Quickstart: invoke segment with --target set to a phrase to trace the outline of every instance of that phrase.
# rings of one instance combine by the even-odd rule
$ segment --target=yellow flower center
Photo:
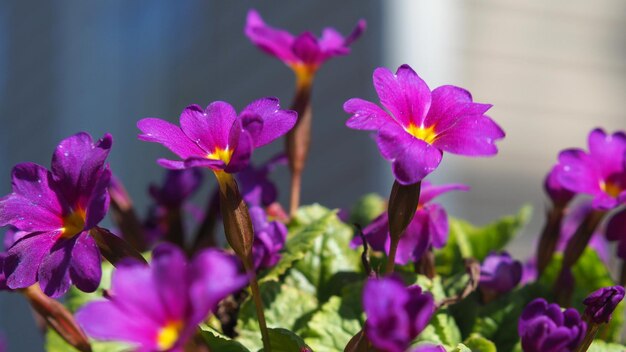
[[[182,322],[178,321],[173,321],[168,323],[163,327],[159,331],[157,338],[157,345],[160,351],[164,351],[170,349],[178,341],[180,333],[183,327]]]
[[[406,131],[415,137],[426,142],[426,143],[431,144],[436,140],[437,136],[434,124],[428,127],[418,126],[412,123],[410,123]]]
[[[85,225],[86,213],[84,210],[79,208],[78,210],[72,212],[68,215],[63,218],[63,225],[62,232],[61,236],[67,238],[71,238],[76,235],[83,231]]]
[[[622,192],[622,190],[619,184],[613,182],[607,181],[609,182],[601,181],[600,184],[600,188],[606,193],[615,198]]]
[[[226,165],[228,165],[230,161],[233,154],[233,150],[229,150],[228,146],[226,149],[222,149],[218,147],[211,153],[206,156],[209,159],[215,160],[219,160],[223,161]]]

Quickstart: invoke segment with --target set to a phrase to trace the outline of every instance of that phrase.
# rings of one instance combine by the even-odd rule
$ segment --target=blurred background
[[[585,146],[588,130],[601,125],[609,131],[626,128],[626,2],[619,0],[528,0],[479,0],[301,1],[101,1],[59,0],[52,2],[2,0],[0,8],[0,195],[10,193],[10,168],[20,161],[32,161],[48,166],[53,149],[60,140],[82,129],[97,137],[108,131],[115,137],[110,166],[128,188],[140,213],[146,212],[148,182],[160,181],[163,171],[154,161],[167,153],[162,146],[137,141],[135,123],[139,118],[151,116],[177,121],[181,109],[194,102],[204,106],[215,100],[226,100],[239,109],[261,96],[277,96],[287,108],[293,95],[293,74],[281,62],[258,51],[243,34],[246,11],[256,7],[269,24],[298,33],[307,29],[319,34],[324,26],[334,26],[343,33],[349,33],[360,17],[368,21],[366,34],[353,45],[351,55],[331,60],[320,69],[314,89],[314,129],[311,153],[304,178],[303,203],[319,202],[327,206],[347,208],[366,192],[378,192],[386,197],[392,184],[390,169],[366,133],[346,129],[342,103],[353,96],[377,101],[371,82],[372,71],[379,66],[395,67],[408,62],[432,88],[447,83],[470,89],[476,101],[495,105],[489,113],[508,133],[496,158],[471,159],[445,155],[442,165],[431,178],[436,182],[463,182],[473,187],[470,193],[445,196],[442,200],[451,214],[480,224],[517,210],[524,202],[534,205],[534,219],[510,249],[522,259],[529,255],[546,206],[541,186],[544,175],[554,163],[559,149]],[[8,336],[10,351],[42,351],[42,339],[35,327],[24,299],[16,294],[0,293],[0,328]],[[255,152],[254,160],[261,163],[282,149],[281,141]],[[283,191],[280,199],[286,204],[288,185],[287,171],[283,167],[274,176]],[[209,177],[198,201],[202,203],[215,182]]]

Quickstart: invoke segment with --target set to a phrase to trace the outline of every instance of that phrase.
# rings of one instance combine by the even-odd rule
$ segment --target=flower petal
[[[292,63],[298,60],[297,59],[291,49],[294,39],[292,35],[287,31],[276,29],[267,25],[256,10],[251,10],[248,12],[245,30],[246,36],[258,47],[267,53],[274,56],[287,63]]]
[[[455,184],[433,185],[425,185],[425,182],[424,182],[421,189],[420,196],[420,203],[423,204],[429,203],[431,201],[435,198],[441,195],[451,191],[469,191],[470,187],[466,185],[460,184]]]
[[[319,46],[317,39],[312,33],[308,32],[304,32],[295,38],[293,43],[292,50],[296,57],[306,65],[316,66],[322,63],[324,58]]]
[[[462,88],[450,85],[445,85],[432,90],[432,102],[425,120],[425,126],[435,126],[435,132],[439,133],[448,129],[454,126],[458,120],[471,116],[481,116],[492,107],[490,104],[479,104],[473,102],[471,94],[466,90]]]
[[[65,199],[72,208],[76,206],[86,208],[90,195],[97,183],[112,145],[112,138],[110,134],[106,134],[99,140],[94,143],[90,135],[86,133],[82,132],[65,139],[59,143],[53,155],[51,165],[51,171],[54,179],[62,190]]]
[[[143,132],[137,137],[143,141],[159,143],[161,144],[183,159],[193,156],[205,156],[209,152],[204,150],[191,140],[187,136],[178,126],[164,120],[155,118],[144,118],[137,123],[137,127]]]
[[[358,98],[354,98],[345,102],[343,106],[345,112],[352,115],[346,122],[347,127],[358,130],[378,130],[390,123],[397,124],[397,122],[385,111],[376,104]]]
[[[220,101],[215,101],[207,106],[204,112],[198,105],[193,105],[188,107],[181,113],[180,120],[181,129],[189,138],[192,141],[199,144],[208,154],[213,153],[218,148],[223,150],[229,147],[228,142],[230,129],[237,117],[236,112],[230,104]]]
[[[186,311],[189,307],[189,296],[188,291],[189,283],[187,263],[184,253],[174,245],[164,243],[155,248],[153,252],[152,267],[156,290],[161,299],[162,305],[167,312],[167,316],[171,319],[180,319],[185,317]]]
[[[424,206],[423,210],[428,214],[428,231],[430,235],[433,247],[438,248],[444,247],[447,242],[449,230],[447,213],[441,205],[435,203],[431,203]]]
[[[431,104],[431,95],[430,90],[426,83],[407,65],[402,65],[398,69],[395,75],[388,68],[377,68],[373,75],[374,85],[383,106],[388,109],[399,123],[406,128],[412,123],[417,126],[422,126],[427,113]]]
[[[614,173],[623,172],[624,168],[624,158],[626,151],[626,134],[622,132],[617,132],[613,134],[607,135],[604,130],[597,128],[590,133],[588,138],[589,152],[592,159],[597,163],[597,167],[600,171],[601,175],[605,176],[609,176]]]
[[[184,160],[184,168],[192,168],[194,167],[209,168],[216,171],[223,170],[227,165],[221,160],[210,159],[199,157],[191,157]]]
[[[88,232],[83,232],[75,237],[75,242],[72,249],[70,267],[69,272],[71,280],[75,284],[77,288],[84,292],[93,292],[98,288],[102,276],[101,263],[101,257],[100,252],[94,239],[90,236]]]
[[[392,161],[392,170],[397,181],[401,184],[406,185],[413,184],[420,181],[429,174],[434,171],[441,161],[442,155],[441,151],[429,144],[419,139],[415,138],[399,127],[390,125],[380,130],[378,135],[377,142],[381,154],[388,160]]]
[[[433,145],[444,151],[459,155],[474,156],[487,156],[496,154],[498,150],[495,144],[496,141],[504,138],[505,134],[503,130],[488,116],[480,115],[473,115],[460,118],[446,129],[437,131],[439,127],[436,128],[437,137],[434,139]]]
[[[239,119],[233,125],[229,143],[234,145],[233,153],[229,162],[226,166],[224,170],[229,173],[235,173],[240,171],[249,165],[251,156],[254,148],[252,139],[249,133],[242,129]]]
[[[55,242],[48,254],[44,256],[38,271],[38,280],[42,290],[47,295],[54,298],[59,297],[65,293],[71,286],[71,280],[69,271],[71,263],[73,247],[78,236],[70,239],[60,239]]]
[[[12,225],[20,230],[32,232],[38,231],[53,231],[63,227],[62,216],[64,205],[48,182],[53,182],[47,170],[41,166],[31,163],[21,163],[14,167],[12,173],[12,181],[14,193],[0,199],[0,226]]]
[[[284,135],[293,128],[297,120],[297,112],[289,110],[281,110],[279,100],[273,97],[267,97],[255,101],[248,105],[240,114],[243,128],[249,132],[254,144],[255,148],[265,145]],[[263,123],[255,123],[259,117]],[[255,126],[261,128],[254,128]]]
[[[37,277],[39,268],[44,256],[49,253],[57,238],[61,234],[57,230],[56,232],[38,233],[34,233],[26,236],[16,242],[8,251],[4,263],[4,271],[7,281],[7,286],[13,289],[24,288],[31,286],[37,282]]]
[[[152,347],[155,351],[158,347],[155,337],[158,333],[159,326],[148,320],[140,316],[132,315],[110,301],[97,301],[90,302],[78,310],[76,314],[76,319],[88,335],[94,338],[107,341],[114,340],[132,342],[139,344],[145,348]]]
[[[86,210],[85,229],[89,229],[97,225],[106,215],[109,205],[110,200],[108,190],[111,178],[111,171],[107,168],[101,172],[96,183],[93,188],[87,203]]]

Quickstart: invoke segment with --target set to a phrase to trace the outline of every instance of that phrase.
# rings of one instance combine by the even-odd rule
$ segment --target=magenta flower
[[[570,149],[562,151],[559,155],[558,174],[558,180],[563,187],[573,192],[588,194],[593,197],[593,207],[600,210],[609,210],[626,201],[626,171],[625,167],[626,139],[626,134],[622,131],[608,135],[601,129],[594,129],[588,136],[588,152],[578,149]]]
[[[267,53],[276,57],[282,61],[296,72],[313,73],[318,69],[321,64],[332,57],[346,55],[350,52],[349,46],[364,33],[367,23],[363,20],[359,21],[351,34],[344,38],[339,32],[332,28],[324,28],[321,38],[317,38],[310,32],[305,32],[295,37],[289,32],[268,26],[263,20],[257,11],[251,9],[248,13],[245,29],[246,36],[258,47]]]
[[[420,287],[416,285],[407,288],[399,278],[393,276],[379,279],[370,279],[366,282],[363,292],[363,305],[367,318],[365,325],[365,334],[373,346],[383,351],[390,352],[403,352],[408,348],[412,340],[426,327],[435,311],[434,299],[428,291],[423,293]]]
[[[22,163],[15,166],[12,173],[13,193],[0,200],[0,226],[10,225],[27,234],[19,239],[9,248],[4,261],[4,270],[7,286],[13,289],[28,287],[38,282],[45,293],[53,297],[63,295],[73,283],[80,290],[91,292],[97,288],[101,278],[100,253],[95,241],[87,232],[100,222],[107,212],[109,201],[107,190],[111,174],[105,163],[113,140],[108,134],[95,143],[88,133],[79,133],[64,140],[58,145],[52,158],[51,171],[33,163]]]
[[[251,103],[238,116],[232,106],[227,103],[219,101],[212,103],[204,110],[197,105],[191,105],[182,112],[180,118],[180,127],[166,121],[156,118],[144,118],[137,123],[138,128],[143,132],[138,137],[144,141],[160,143],[184,160],[178,161],[163,159],[158,160],[159,164],[169,169],[182,169],[194,167],[207,167],[215,171],[224,171],[228,173],[236,173],[247,166],[253,150],[271,142],[289,131],[295,124],[297,117],[295,112],[281,109],[277,98],[262,98]]]
[[[201,170],[195,169],[190,169],[188,170],[170,170],[166,173],[163,181],[161,185],[151,184],[149,188],[149,193],[157,205],[168,208],[180,208],[186,200],[196,191],[201,184],[202,178],[202,174]]]
[[[527,305],[521,315],[518,322],[518,332],[521,339],[521,343],[523,351],[528,352],[534,352],[538,351],[547,352],[574,352],[585,336],[587,328],[587,324],[581,320],[580,314],[574,308],[569,308],[563,311],[557,304],[548,304],[546,300],[538,298]]]
[[[357,98],[350,99],[344,105],[344,111],[353,116],[345,123],[350,129],[378,131],[376,142],[383,157],[392,162],[392,169],[396,179],[400,184],[407,185],[417,183],[436,169],[440,162],[444,151],[455,154],[471,156],[488,156],[497,154],[495,141],[504,138],[505,134],[501,128],[485,114],[492,105],[475,103],[467,90],[453,86],[442,86],[431,91],[424,81],[407,65],[401,65],[395,75],[386,68],[379,68],[374,71],[373,77],[374,85],[384,109],[370,102]]]
[[[544,188],[549,197],[553,203],[558,206],[565,206],[573,199],[576,194],[562,186],[559,180],[559,166],[554,166],[546,177],[544,181]]]
[[[480,279],[480,288],[500,293],[505,293],[510,291],[518,285],[522,278],[523,270],[522,264],[518,261],[513,259],[507,252],[503,252],[499,253],[490,253],[484,260],[481,266]]]
[[[586,307],[584,314],[590,319],[588,320],[598,324],[607,323],[609,322],[614,311],[619,303],[623,300],[625,293],[625,289],[621,286],[612,286],[610,287],[605,287],[591,293],[583,302]]]
[[[241,188],[241,192],[244,200],[250,205],[261,206],[268,206],[276,201],[278,197],[278,193],[276,185],[269,178],[269,173],[273,171],[277,165],[283,164],[287,164],[287,157],[283,154],[274,157],[260,166],[256,167],[251,164],[237,174],[237,179]]]
[[[440,204],[430,202],[435,198],[445,193],[456,190],[465,191],[470,188],[461,184],[451,184],[435,186],[424,180],[422,185],[418,207],[415,215],[400,239],[394,263],[402,265],[419,260],[429,247],[442,248],[447,242],[448,230],[449,230],[447,213]],[[375,250],[389,253],[390,243],[390,238],[388,222],[388,213],[384,212],[362,230],[368,243]],[[353,248],[362,244],[361,237],[355,237],[350,244]]]
[[[76,319],[90,337],[102,340],[117,340],[137,344],[137,351],[183,351],[184,345],[197,329],[197,325],[204,320],[210,311],[214,311],[219,301],[247,285],[248,277],[240,273],[236,259],[217,250],[206,250],[201,252],[188,263],[182,250],[170,244],[162,244],[153,251],[152,262],[150,267],[133,260],[127,260],[113,272],[109,300],[89,302],[77,312]]]
[[[249,207],[249,209],[255,235],[253,246],[253,261],[255,270],[271,268],[280,260],[281,256],[279,252],[284,248],[287,236],[287,227],[282,223],[278,221],[268,221],[268,216],[263,208],[256,206]]]

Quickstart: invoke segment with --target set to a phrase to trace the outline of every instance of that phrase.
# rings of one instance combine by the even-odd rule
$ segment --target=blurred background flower
[[[510,249],[514,257],[524,258],[532,251],[534,234],[540,232],[547,201],[542,190],[543,175],[556,161],[557,152],[568,147],[585,147],[587,133],[598,125],[611,132],[625,127],[626,41],[626,2],[615,0],[584,1],[444,0],[395,0],[383,2],[372,0],[239,2],[200,1],[178,2],[125,1],[89,2],[62,0],[54,2],[8,1],[0,3],[0,194],[10,193],[10,168],[23,160],[49,165],[49,154],[59,140],[83,129],[96,136],[110,131],[117,142],[110,156],[111,168],[123,182],[141,212],[150,201],[146,188],[150,182],[159,182],[164,171],[154,162],[164,151],[136,139],[136,121],[145,116],[163,116],[175,123],[181,110],[191,102],[229,101],[239,110],[259,96],[277,96],[285,104],[293,98],[293,73],[249,43],[243,32],[248,9],[255,6],[267,22],[296,33],[309,30],[319,36],[324,26],[332,26],[342,33],[349,33],[360,17],[368,21],[368,30],[351,47],[352,54],[327,62],[317,76],[312,100],[316,118],[302,193],[302,205],[316,201],[330,207],[349,208],[360,195],[370,192],[388,194],[392,179],[391,172],[367,134],[347,129],[342,104],[352,96],[377,101],[371,86],[371,74],[378,65],[394,68],[407,62],[433,87],[450,83],[470,90],[475,100],[495,104],[489,113],[507,133],[497,157],[477,160],[445,155],[446,161],[432,176],[435,183],[463,183],[473,187],[470,193],[449,196],[441,201],[451,214],[481,223],[515,211],[524,201],[535,205],[535,219]],[[42,338],[34,326],[25,301],[18,296],[0,292],[0,328],[6,332],[11,348],[17,351],[40,351]],[[283,166],[275,171],[281,202],[287,205],[289,175]],[[254,163],[265,161],[282,149],[280,141],[254,154]],[[196,197],[202,205],[215,182],[206,182]]]

